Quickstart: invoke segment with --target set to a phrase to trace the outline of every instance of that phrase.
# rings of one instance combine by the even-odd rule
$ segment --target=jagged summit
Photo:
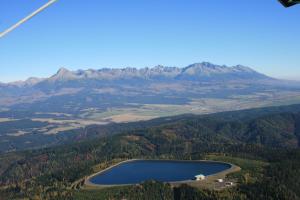
[[[61,75],[71,72],[69,70],[64,67],[62,67],[57,71],[56,75]]]
[[[73,74],[75,73],[63,67],[59,69],[56,74],[49,78],[49,81],[60,81],[65,80],[76,79],[76,74]]]
[[[207,62],[204,62],[200,63],[195,63],[183,68],[182,72],[179,76],[180,79],[191,80],[195,80],[193,81],[200,80],[206,81],[215,80],[238,80],[245,79],[243,80],[256,79],[271,79],[271,78],[267,76],[257,72],[252,69],[251,68],[240,65],[233,66],[231,67],[224,65],[217,65]]]
[[[201,63],[195,63],[183,68],[175,67],[171,67],[160,65],[151,68],[147,67],[138,69],[138,68],[127,67],[125,68],[104,68],[97,70],[93,69],[83,70],[71,71],[63,67],[58,70],[56,74],[46,79],[31,78],[23,82],[18,82],[18,85],[33,85],[44,81],[53,83],[58,82],[65,82],[73,80],[89,80],[89,79],[105,81],[106,80],[128,80],[132,79],[141,80],[159,80],[161,81],[173,79],[176,80],[199,81],[204,80],[202,81],[216,80],[255,79],[269,79],[269,77],[259,73],[248,67],[242,65],[238,65],[230,67],[223,65],[217,65],[207,62],[203,62]]]
[[[201,63],[195,63],[188,66],[183,69],[186,70],[184,71],[193,69],[192,70],[198,73],[208,74],[217,73],[224,73],[241,72],[255,72],[254,70],[248,67],[242,65],[238,65],[230,67],[225,65],[217,65],[207,62],[203,62]]]

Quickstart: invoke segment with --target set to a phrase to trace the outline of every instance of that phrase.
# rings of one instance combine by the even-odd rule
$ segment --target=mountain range
[[[223,65],[217,65],[207,62],[192,64],[184,68],[174,67],[168,67],[159,65],[152,68],[143,68],[139,69],[135,68],[104,68],[97,70],[92,69],[84,70],[71,71],[65,68],[59,69],[57,73],[50,77],[46,78],[30,78],[25,81],[20,81],[4,84],[0,84],[0,106],[7,108],[20,107],[34,106],[35,103],[47,105],[59,102],[58,106],[50,106],[56,110],[61,110],[61,107],[66,105],[71,101],[76,103],[76,110],[86,109],[101,104],[102,106],[107,104],[106,108],[112,107],[116,104],[121,105],[128,104],[180,104],[191,102],[191,99],[208,98],[230,98],[242,95],[255,95],[264,93],[264,97],[272,95],[279,91],[293,93],[297,92],[300,86],[297,82],[279,80],[260,73],[248,67],[238,65],[230,67]]]
[[[17,86],[22,87],[27,86],[33,86],[44,83],[67,82],[77,80],[97,80],[101,81],[124,80],[129,80],[134,79],[138,80],[159,81],[175,80],[180,81],[199,81],[234,80],[252,80],[256,79],[271,80],[272,78],[255,71],[251,68],[240,65],[230,67],[223,65],[215,65],[208,62],[204,62],[200,63],[195,63],[183,68],[175,67],[170,67],[159,65],[149,69],[148,67],[139,69],[127,67],[128,68],[104,68],[97,70],[92,69],[84,70],[70,71],[65,68],[60,68],[56,74],[48,78],[30,78],[25,81],[21,81],[4,84],[1,86]]]
[[[297,96],[300,85],[295,82],[279,80],[260,73],[248,67],[238,65],[230,67],[223,65],[217,65],[207,62],[192,64],[184,68],[174,67],[168,67],[159,65],[152,68],[143,68],[139,69],[135,68],[104,68],[97,70],[92,69],[84,70],[71,71],[65,68],[59,69],[57,73],[48,78],[30,78],[25,81],[18,81],[0,85],[0,106],[9,109],[16,108],[25,110],[29,108],[36,111],[41,110],[56,111],[66,111],[66,108],[79,111],[85,109],[100,107],[104,109],[114,107],[121,107],[127,104],[171,104],[175,105],[186,104],[196,99],[207,98],[215,98],[219,99],[230,98],[245,95],[254,95],[263,94],[263,98],[270,98],[280,91],[280,95],[284,93],[288,93],[293,96]],[[32,107],[38,107],[34,110]]]
[[[300,103],[300,83],[279,80],[257,72],[251,68],[240,65],[230,67],[222,65],[217,65],[205,62],[190,65],[184,68],[159,66],[151,68],[117,68],[111,69],[107,68],[71,71],[65,68],[59,69],[57,73],[47,78],[30,78],[24,81],[0,84],[0,141],[2,141],[0,151],[10,151],[54,144],[68,140],[72,137],[72,133],[89,126],[128,122],[143,121],[156,118],[187,114],[203,114],[268,106],[293,104]]]
[[[0,90],[1,94],[0,101],[0,106],[10,106],[20,104],[42,101],[50,97],[70,95],[81,93],[83,95],[99,93],[104,94],[124,96],[139,96],[140,94],[153,96],[158,94],[164,96],[176,96],[181,99],[186,93],[194,93],[193,96],[205,93],[215,93],[212,95],[222,96],[226,90],[233,90],[232,86],[239,88],[259,87],[261,87],[257,85],[261,84],[267,87],[273,86],[282,82],[255,71],[251,68],[240,65],[230,67],[217,65],[206,62],[192,64],[184,68],[174,67],[156,66],[152,68],[143,68],[139,69],[135,68],[104,68],[97,70],[92,69],[84,70],[71,71],[65,68],[59,69],[57,73],[48,78],[30,78],[25,81],[18,81],[0,85]],[[213,92],[221,85],[222,92],[217,93]],[[208,85],[211,89],[207,88]]]

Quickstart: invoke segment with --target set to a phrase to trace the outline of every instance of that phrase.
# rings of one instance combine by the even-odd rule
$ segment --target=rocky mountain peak
[[[60,81],[64,80],[68,80],[75,79],[77,78],[76,74],[63,67],[59,69],[56,74],[49,78],[50,81],[56,81],[60,80]]]
[[[156,66],[151,68],[147,68],[149,67],[139,69],[130,67],[122,68],[104,68],[97,70],[92,69],[84,70],[71,71],[63,67],[58,70],[56,74],[46,79],[31,78],[26,81],[22,81],[13,85],[28,86],[45,81],[50,83],[61,82],[66,82],[72,80],[82,80],[89,81],[90,79],[103,81],[108,80],[153,80],[153,81],[157,80],[161,81],[168,80],[178,80],[199,81],[206,80],[204,81],[215,80],[226,80],[265,79],[270,78],[251,69],[251,68],[240,65],[229,67],[225,65],[217,65],[207,62],[202,62],[200,63],[195,63],[183,68],[175,67],[169,67],[161,65]]]
[[[56,75],[64,75],[69,73],[72,71],[70,71],[66,68],[62,67],[57,71]]]

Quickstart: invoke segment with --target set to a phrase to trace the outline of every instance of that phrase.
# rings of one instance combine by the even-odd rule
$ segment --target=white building
[[[197,175],[195,176],[195,180],[199,181],[200,180],[204,180],[205,178],[206,177],[202,174]]]
[[[225,185],[228,186],[233,186],[234,185],[233,182],[226,182]]]

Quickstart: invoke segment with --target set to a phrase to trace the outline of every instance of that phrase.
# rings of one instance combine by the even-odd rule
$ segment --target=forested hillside
[[[300,87],[298,82],[276,79],[260,73],[248,67],[240,65],[232,66],[218,65],[207,62],[190,64],[185,67],[178,67],[158,66],[150,68],[107,68],[70,71],[64,68],[59,69],[56,74],[47,78],[31,78],[27,80],[3,84],[0,83],[0,152],[18,151],[36,148],[43,148],[75,141],[82,140],[82,130],[89,126],[102,125],[108,127],[115,123],[124,123],[142,121],[164,117],[170,117],[185,114],[193,114],[197,115],[270,106],[286,105],[300,103]],[[77,137],[79,132],[81,136]]]
[[[163,120],[162,125],[156,122],[153,126],[130,128],[117,135],[75,143],[69,145],[59,146],[49,148],[4,154],[0,155],[0,196],[4,199],[12,199],[28,197],[37,199],[80,198],[88,198],[93,196],[91,192],[80,190],[84,177],[121,160],[133,158],[196,159],[203,159],[212,154],[217,155],[227,156],[249,160],[260,160],[270,164],[260,167],[261,169],[252,168],[237,175],[239,184],[237,188],[220,192],[208,191],[202,191],[186,186],[172,189],[167,185],[162,186],[158,183],[146,183],[137,189],[135,186],[105,191],[95,191],[102,194],[118,199],[125,197],[132,199],[139,199],[138,194],[146,194],[150,199],[149,191],[159,189],[170,199],[201,199],[202,195],[207,199],[218,199],[225,195],[227,199],[299,199],[300,195],[298,190],[300,182],[295,178],[300,176],[299,166],[300,162],[299,146],[300,132],[300,113],[283,110],[281,112],[262,114],[258,112],[245,111],[222,113],[217,115],[197,116],[188,116],[169,121]],[[97,131],[97,126],[90,130]]]

